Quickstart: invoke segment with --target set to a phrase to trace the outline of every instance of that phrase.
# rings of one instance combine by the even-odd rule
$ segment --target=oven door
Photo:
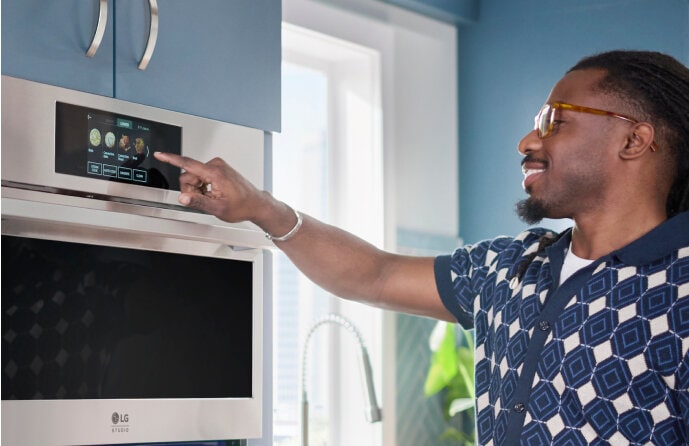
[[[2,440],[8,444],[89,444],[204,440],[260,437],[262,409],[263,255],[256,231],[171,220],[134,213],[128,205],[3,187],[2,208],[2,374]]]

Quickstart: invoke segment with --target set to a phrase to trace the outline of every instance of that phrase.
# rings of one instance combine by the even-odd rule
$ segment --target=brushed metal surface
[[[184,210],[177,201],[180,192],[138,185],[121,183],[58,173],[55,170],[55,124],[56,102],[63,102],[114,113],[127,115],[182,127],[182,154],[203,161],[208,161],[215,157],[223,158],[255,185],[262,189],[264,185],[264,132],[259,130],[120,100],[24,80],[2,75],[2,186],[41,190],[61,194],[94,198],[89,202],[82,202],[80,206],[101,208],[99,201],[123,201],[139,204],[122,210],[129,213],[157,214],[164,217],[216,225],[235,226],[219,220],[212,216]],[[165,212],[169,209],[174,209],[173,213]]]
[[[91,44],[86,53],[86,57],[94,57],[102,41],[105,31],[107,24],[108,9],[107,0],[99,0],[99,14],[96,29],[93,36]]]
[[[146,47],[138,67],[141,70],[145,70],[147,67],[151,59],[156,46],[158,31],[158,23],[159,17],[157,0],[149,0],[149,11],[150,15],[149,24],[149,33]]]

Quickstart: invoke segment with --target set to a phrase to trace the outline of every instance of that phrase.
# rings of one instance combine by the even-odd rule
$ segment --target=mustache
[[[533,162],[541,164],[545,167],[549,166],[548,165],[548,161],[546,159],[538,158],[537,158],[531,154],[527,154],[521,161],[521,166],[523,167],[526,163]]]

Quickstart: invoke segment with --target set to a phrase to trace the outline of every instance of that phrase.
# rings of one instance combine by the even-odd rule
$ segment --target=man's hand
[[[181,168],[183,172],[180,177],[180,185],[181,193],[179,197],[179,203],[209,213],[227,222],[252,221],[259,220],[261,208],[266,204],[267,195],[258,189],[223,160],[219,158],[215,158],[205,164],[191,158],[163,152],[155,152],[154,157],[159,160]]]

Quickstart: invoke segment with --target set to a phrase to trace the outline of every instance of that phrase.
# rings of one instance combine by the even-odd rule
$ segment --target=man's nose
[[[538,135],[537,131],[534,129],[522,138],[518,145],[518,151],[523,155],[527,155],[527,154],[536,150],[540,150],[542,146],[542,139]]]

